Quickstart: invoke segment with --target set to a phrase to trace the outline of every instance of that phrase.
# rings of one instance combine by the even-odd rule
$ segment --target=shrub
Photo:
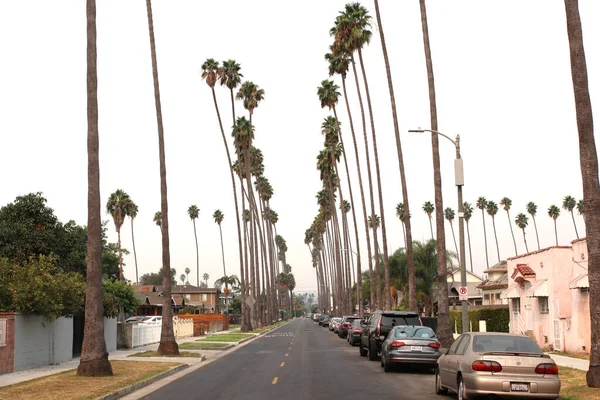
[[[509,322],[510,320],[508,308],[481,308],[477,309],[469,309],[469,324],[473,332],[479,332],[479,321],[482,320],[486,321],[486,328],[488,332],[509,332]],[[456,327],[456,333],[462,333],[462,310],[450,310],[450,321],[452,328]]]

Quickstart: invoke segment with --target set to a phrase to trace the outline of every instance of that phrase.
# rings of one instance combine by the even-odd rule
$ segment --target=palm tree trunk
[[[473,268],[472,253],[472,249],[470,239],[470,233],[469,224],[470,223],[466,222],[467,234],[469,249],[470,264],[470,268],[471,272],[473,272]]]
[[[357,145],[352,116],[349,104],[346,87],[346,79],[343,75],[342,79],[342,83],[344,95],[349,121],[354,147],[358,176],[362,205],[367,244],[369,267],[370,271],[372,271],[372,266],[370,244],[370,240],[364,194],[360,164]],[[362,273],[359,240],[356,216],[352,192],[351,189],[351,185],[349,184],[355,232],[357,247],[357,287],[358,295],[357,299],[359,304],[359,316],[363,316],[364,314],[362,286]],[[345,161],[346,163],[346,153],[344,147],[342,136],[340,134],[340,139]],[[349,174],[347,179],[350,179]]]
[[[96,21],[96,7],[95,0],[87,0],[86,7],[87,31],[87,120],[88,124],[87,139],[88,169],[88,237],[86,261],[87,267],[87,281],[85,311],[84,336],[80,361],[77,370],[77,376],[113,376],[113,371],[108,356],[104,335],[103,303],[102,268],[101,256],[102,246],[102,233],[100,195],[99,138],[98,129],[97,74]]]
[[[134,226],[133,221],[134,223],[134,218],[131,218],[131,223],[132,239],[132,243],[134,255],[134,259],[136,271],[136,285],[139,285],[138,270],[137,258],[136,251],[134,236]]]
[[[529,252],[526,239],[525,229],[523,227],[523,236],[524,242],[526,249],[526,253],[530,253]]]
[[[507,214],[509,225],[511,232],[512,237],[514,245],[515,252],[515,256],[519,255],[518,254],[518,252],[515,238],[511,221],[510,215],[508,210],[507,209]]]
[[[168,204],[167,193],[166,167],[164,137],[161,106],[156,53],[153,24],[151,0],[146,0],[151,52],[156,112],[158,129],[161,188],[162,240],[163,281],[163,297],[161,339],[158,350],[159,354],[166,355],[175,355],[179,354],[178,345],[174,338],[171,298],[171,286],[169,236]]]
[[[537,227],[536,220],[534,216],[532,216],[533,221],[534,223],[534,227],[535,229],[537,242],[538,246],[538,250],[539,250],[541,249],[540,245],[538,232]]]
[[[453,225],[450,221],[451,230],[455,247],[456,253],[459,260],[459,265],[461,261],[459,256],[459,252],[456,240],[455,233],[453,227]]]
[[[495,226],[495,218],[492,216],[493,229],[494,231],[495,240],[497,248],[498,262],[500,262],[499,244],[498,243],[497,234]]]
[[[557,230],[557,226],[556,219],[554,219],[555,235],[556,242],[556,246],[558,246],[558,241]]]
[[[453,342],[452,331],[450,324],[449,314],[448,291],[444,290],[447,284],[447,275],[446,252],[443,208],[442,185],[440,168],[439,147],[439,141],[438,134],[431,134],[432,140],[432,147],[433,159],[436,221],[438,268],[438,287],[443,289],[439,290],[438,303],[439,312],[438,323],[438,336],[441,342],[444,347],[449,346]],[[426,64],[428,76],[428,80],[430,107],[431,130],[438,131],[437,116],[437,109],[435,92],[434,75],[429,38],[426,9],[424,0],[420,0],[420,6]]]
[[[433,233],[432,223],[432,219],[430,214],[429,217],[430,227],[431,235],[431,239],[434,240],[435,240],[435,237]]]
[[[222,228],[220,222],[219,224],[220,238],[222,250],[222,260],[224,275],[222,276],[227,277],[225,262],[224,251],[223,239],[222,232]]]
[[[574,214],[572,210],[571,211],[572,219],[574,226],[574,227],[576,234],[577,239],[579,239],[579,237],[575,221],[574,216]]]
[[[242,283],[243,288],[242,311],[242,323],[240,329],[243,332],[252,331],[253,329],[252,325],[251,310],[250,306],[246,303],[246,299],[250,296],[250,285],[248,253],[249,236],[248,227],[248,221],[243,221],[244,227],[243,235],[244,245],[244,257],[243,268],[241,269],[241,273],[243,280],[245,277],[245,284]],[[245,212],[245,200],[242,192],[241,200],[242,204],[242,212]],[[240,175],[239,179],[240,181],[240,187],[243,192],[243,180]]]
[[[384,276],[384,297],[385,309],[389,309],[391,305],[390,282],[389,259],[387,245],[387,238],[383,200],[382,188],[377,143],[372,106],[366,73],[361,50],[359,47],[358,53],[365,89],[370,120],[373,144],[374,160],[378,190],[379,210],[380,212],[383,246]],[[381,291],[381,286],[380,277],[378,274],[378,287],[377,285],[378,295]],[[378,268],[380,261],[378,255],[376,262],[376,270]],[[375,245],[377,248],[377,236],[375,232]],[[381,307],[381,299],[377,302]]]
[[[122,283],[124,279],[123,266],[122,253],[121,242],[120,229],[121,228],[117,229],[118,241],[118,250],[119,258],[120,276],[120,280]]]
[[[484,241],[485,247],[486,263],[488,269],[489,267],[488,251],[487,242],[487,238],[485,220],[485,212],[482,208],[483,231],[484,229]],[[536,231],[537,233],[537,229],[536,227]]]
[[[594,136],[592,110],[587,77],[587,69],[584,50],[581,24],[577,0],[565,0],[567,27],[570,49],[571,68],[574,91],[578,132],[584,203],[586,214],[586,233],[589,256],[588,261],[589,296],[591,329],[591,344],[590,365],[587,374],[587,384],[591,387],[600,387],[600,247],[600,187],[598,175],[598,161]]]
[[[197,284],[198,288],[200,286],[199,279],[199,251],[198,244],[196,227],[195,222],[195,218],[191,221],[193,221],[194,233],[195,237],[195,241],[197,256]],[[137,274],[137,265],[136,267],[136,276]]]

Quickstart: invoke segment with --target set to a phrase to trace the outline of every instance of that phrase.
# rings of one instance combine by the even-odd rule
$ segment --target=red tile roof
[[[515,269],[511,277],[513,280],[518,273],[519,273],[524,277],[531,276],[535,277],[536,275],[535,271],[532,269],[526,264],[518,264]]]

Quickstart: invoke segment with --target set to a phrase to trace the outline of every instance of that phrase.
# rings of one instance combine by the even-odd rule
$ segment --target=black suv
[[[414,312],[400,311],[386,311],[376,310],[364,324],[362,330],[361,339],[359,347],[360,355],[364,357],[368,355],[370,361],[376,361],[381,350],[381,346],[388,334],[394,326],[402,325],[421,326],[422,322],[418,314]]]

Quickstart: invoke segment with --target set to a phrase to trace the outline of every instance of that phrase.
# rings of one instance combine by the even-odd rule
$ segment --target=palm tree
[[[129,218],[130,216],[131,224],[132,242],[134,254],[134,258],[136,271],[136,285],[139,285],[138,271],[137,258],[135,243],[134,236],[134,220],[137,216],[138,212],[138,206],[130,200],[130,202],[126,210],[126,214]]]
[[[488,251],[487,242],[487,238],[485,220],[485,211],[487,204],[487,200],[483,197],[479,197],[476,202],[476,207],[482,211],[482,216],[484,235],[485,252],[486,258],[486,265],[488,269],[489,267]]]
[[[556,246],[558,246],[557,226],[556,221],[560,214],[560,209],[555,205],[551,205],[548,209],[548,215],[552,218],[554,222],[555,232]]]
[[[487,212],[492,218],[493,227],[494,233],[497,249],[498,258],[498,262],[500,262],[499,244],[498,243],[497,234],[495,226],[495,216],[498,212],[498,208],[497,204],[493,201],[488,201],[486,205],[486,210]]]
[[[183,286],[185,283],[186,276],[185,274],[181,274],[180,276],[180,280],[181,280]]]
[[[109,359],[104,336],[102,269],[101,255],[102,249],[102,228],[101,213],[99,152],[97,85],[96,11],[95,0],[87,0],[86,7],[87,31],[87,121],[88,125],[87,138],[88,170],[88,233],[86,263],[87,267],[87,277],[84,336],[80,361],[77,370],[77,376],[112,376],[113,372]]]
[[[515,252],[515,256],[517,256],[518,252],[511,221],[509,211],[512,204],[512,200],[511,199],[507,197],[503,197],[500,201],[500,205],[502,205],[507,214],[509,224],[513,241]]]
[[[433,241],[435,238],[433,233],[432,222],[432,215],[435,209],[435,206],[429,201],[428,201],[424,203],[422,208],[423,210],[427,215],[430,223],[431,237]]]
[[[516,216],[515,223],[521,230],[522,228],[524,243],[526,248],[526,252],[529,253],[529,252],[526,239],[525,228],[527,227],[528,223],[528,218],[525,214],[521,213],[520,213]]]
[[[210,278],[210,277],[208,273],[204,273],[203,275],[203,279],[205,282],[207,286],[208,279]]]
[[[583,200],[579,200],[577,203],[576,207],[578,211],[579,215],[581,215],[583,218],[585,224],[585,217],[584,202]]]
[[[238,63],[230,59],[222,69],[218,69],[218,63],[212,59],[208,59],[202,66],[202,77],[211,89],[220,129],[226,153],[228,166],[232,183],[238,238],[238,248],[240,264],[240,271],[242,291],[242,318],[241,331],[245,332],[252,329],[245,301],[247,294],[247,285],[248,279],[244,272],[244,254],[242,248],[242,226],[240,220],[240,214],[233,166],[219,110],[214,88],[218,74],[221,84],[225,84],[230,89],[232,105],[232,111],[234,118],[233,123],[235,126],[235,106],[233,96],[233,91],[237,86],[242,76],[239,72],[240,68]],[[242,186],[243,191],[243,184],[240,182]]]
[[[153,221],[161,230],[162,233],[162,213],[159,211],[158,211],[154,214]]]
[[[131,201],[129,195],[119,188],[113,193],[111,194],[106,205],[106,212],[111,215],[113,219],[118,237],[119,267],[120,265],[120,281],[123,281],[123,265],[121,243],[121,236],[120,234],[121,228],[127,215],[127,209]]]
[[[406,218],[404,205],[402,202],[397,204],[396,209],[396,215],[400,220],[402,224],[403,234],[405,245],[407,247],[407,243],[405,221]]]
[[[574,218],[574,215],[573,210],[576,208],[577,204],[576,200],[571,196],[569,195],[563,199],[562,208],[566,210],[571,213],[573,223],[576,234],[576,237],[579,238],[579,237],[576,225]]]
[[[472,250],[471,246],[470,237],[469,222],[472,217],[473,213],[473,209],[471,204],[467,202],[463,202],[463,208],[464,220],[466,223],[468,242],[469,246],[470,268],[471,272],[473,272]]]
[[[189,281],[189,275],[191,271],[190,269],[186,267],[184,271],[186,276],[186,280],[188,285],[190,284]]]
[[[415,273],[414,258],[412,246],[412,234],[407,186],[403,156],[397,114],[395,98],[390,66],[380,14],[378,1],[375,0],[375,5],[377,22],[384,58],[392,111],[393,120],[399,167],[405,216],[402,218],[405,235],[406,250],[409,280],[409,308],[416,309],[416,293]]]
[[[222,232],[222,228],[221,224],[224,218],[224,213],[223,215],[222,211],[217,209],[213,214],[213,218],[216,224],[218,224],[220,232],[221,243],[222,251],[222,259],[224,274],[224,276],[227,276],[226,272],[225,263],[224,250]]]
[[[231,291],[229,288],[230,285],[233,288],[240,285],[240,281],[238,277],[234,275],[229,276],[225,275],[214,282],[215,286],[225,286],[224,292],[225,296],[226,313],[229,313],[229,298],[228,296]]]
[[[160,179],[161,183],[161,228],[162,234],[163,296],[161,340],[158,349],[158,353],[164,355],[175,355],[179,354],[178,344],[175,340],[173,328],[173,323],[171,301],[171,275],[169,241],[168,208],[165,150],[159,84],[156,51],[152,11],[151,0],[146,0],[152,64],[155,103],[159,142]]]
[[[195,220],[200,217],[199,216],[199,212],[200,212],[199,208],[195,205],[191,205],[188,209],[188,215],[192,221],[193,222],[195,241],[197,257],[197,286],[199,286],[199,276],[200,278],[199,269],[199,253],[197,235]]]
[[[534,223],[534,227],[535,229],[537,242],[538,246],[538,250],[540,250],[540,245],[538,232],[536,223],[535,216],[537,212],[537,205],[533,202],[528,202],[526,206],[527,211],[531,216]]]
[[[459,254],[455,234],[453,228],[453,221],[455,217],[455,212],[452,208],[448,207],[444,210],[444,214],[445,218],[450,224],[453,238],[457,255]],[[459,261],[459,266],[460,264],[460,258]]]
[[[567,27],[570,49],[571,69],[574,92],[579,142],[580,160],[583,188],[583,196],[587,209],[586,232],[588,251],[588,276],[591,283],[589,299],[590,309],[592,347],[590,357],[590,364],[587,374],[587,384],[591,387],[600,388],[600,324],[598,320],[600,313],[600,271],[599,265],[600,233],[600,186],[598,176],[598,161],[595,142],[591,102],[589,92],[583,36],[577,0],[565,0]]]

